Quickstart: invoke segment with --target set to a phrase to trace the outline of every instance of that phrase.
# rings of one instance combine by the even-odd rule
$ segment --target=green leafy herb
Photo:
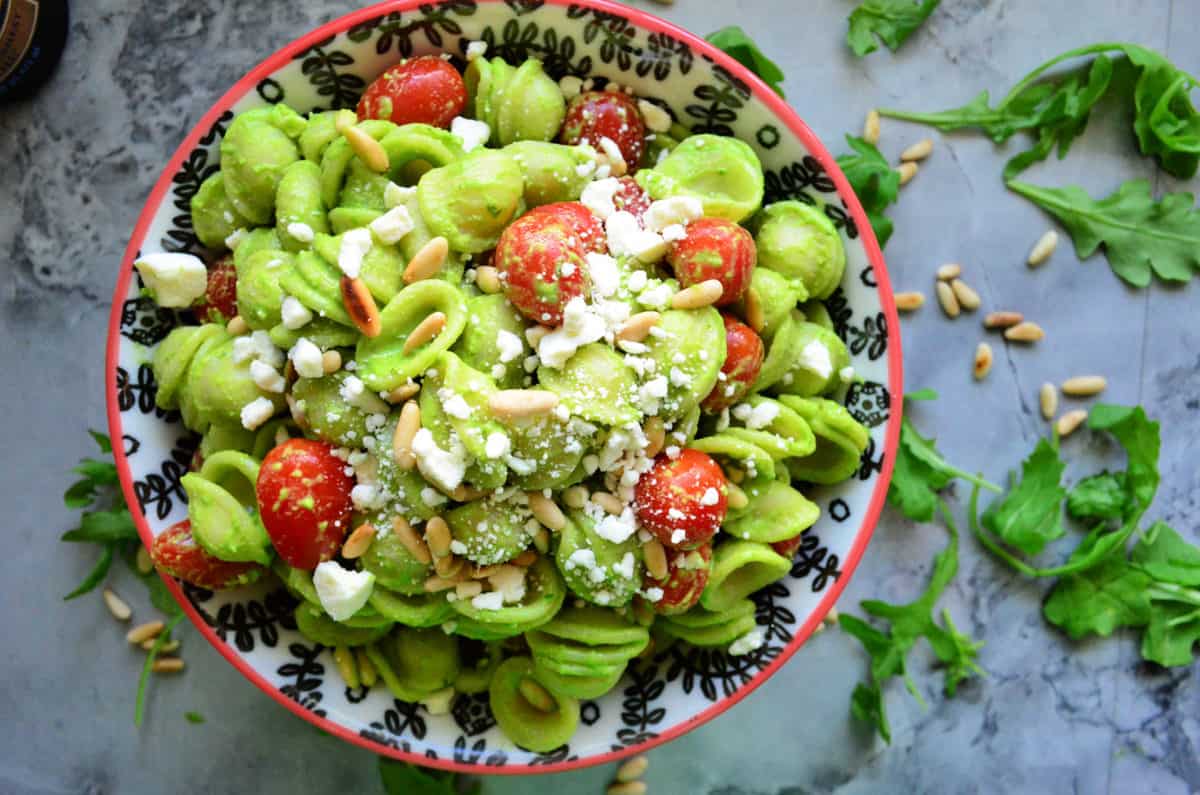
[[[465,795],[478,795],[483,787],[479,781],[464,790],[459,790],[459,776],[453,773],[423,768],[382,757],[379,758],[379,770],[385,793],[389,795],[457,795],[461,792]]]
[[[883,214],[887,207],[898,199],[900,175],[875,146],[860,138],[847,135],[846,140],[855,153],[839,156],[837,161],[863,206],[881,249],[886,244],[893,232],[893,222]]]
[[[110,510],[100,510],[83,513],[79,527],[64,534],[62,540],[70,542],[89,542],[101,545],[101,556],[92,570],[77,587],[63,598],[70,600],[94,590],[108,574],[115,553],[138,539],[137,532],[130,515],[123,503]],[[117,470],[112,461],[84,458],[72,471],[82,477],[64,492],[64,502],[68,508],[79,509],[91,507],[100,500],[119,499]],[[95,431],[88,431],[103,454],[110,454],[112,450],[109,438]]]
[[[76,588],[64,597],[64,601],[68,601],[90,592],[96,588],[105,578],[110,570],[114,555],[113,545],[105,545],[102,549],[101,556],[93,569]]]
[[[105,544],[138,539],[137,531],[128,509],[123,507],[108,511],[98,511],[82,514],[80,527],[62,534],[61,540],[71,542],[85,542]]]
[[[1165,281],[1186,283],[1200,265],[1200,213],[1194,206],[1194,197],[1189,193],[1165,194],[1160,202],[1153,199],[1149,180],[1139,179],[1123,183],[1114,194],[1100,200],[1094,200],[1079,187],[1045,188],[1021,182],[1010,182],[1009,187],[1059,219],[1071,235],[1078,255],[1082,259],[1089,257],[1103,244],[1110,265],[1117,276],[1135,287],[1147,287],[1152,274]]]
[[[1121,626],[1142,626],[1148,622],[1151,606],[1146,590],[1151,580],[1147,575],[1127,565],[1122,554],[1116,554],[1084,572],[1065,577],[1057,583],[1043,606],[1043,614],[1050,623],[1060,627],[1076,640],[1089,634],[1107,636]]]
[[[1066,534],[1061,519],[1061,505],[1067,491],[1059,484],[1066,464],[1059,458],[1058,449],[1046,439],[1042,439],[1022,465],[1022,477],[1018,484],[1007,494],[993,502],[982,516],[982,525],[1007,544],[1020,550],[1027,555],[1036,555],[1050,542]]]
[[[185,713],[185,717],[188,722],[195,724],[201,724],[205,722],[205,719],[203,715],[194,711],[189,711]]]
[[[140,727],[142,723],[144,712],[145,693],[153,664],[163,646],[170,640],[171,632],[184,617],[181,611],[169,620],[164,629],[156,638],[145,659],[138,683],[135,700],[135,713],[134,718],[135,726]]]
[[[847,43],[857,56],[863,56],[878,49],[878,39],[892,51],[896,51],[939,5],[940,0],[865,0],[852,11],[848,19]]]
[[[765,55],[751,38],[741,27],[735,25],[726,27],[709,34],[705,38],[708,42],[732,57],[759,77],[781,97],[785,97],[781,84],[785,77],[780,67]]]
[[[1134,547],[1131,557],[1132,564],[1157,581],[1186,586],[1200,586],[1200,549],[1187,542],[1174,530],[1163,522],[1157,522],[1143,534],[1139,543]]]
[[[1067,513],[1075,519],[1109,519],[1121,517],[1125,509],[1127,500],[1124,472],[1110,473],[1105,471],[1085,478],[1077,483],[1067,495]]]
[[[1164,666],[1186,666],[1192,664],[1194,646],[1200,639],[1200,591],[1167,584],[1157,583],[1151,587],[1149,594],[1154,607],[1142,638],[1141,653],[1144,658]]]
[[[983,645],[958,632],[947,612],[943,610],[944,626],[935,623],[934,612],[935,604],[958,571],[958,531],[945,504],[940,505],[950,536],[950,543],[936,556],[930,581],[924,593],[914,602],[904,605],[895,605],[875,600],[862,601],[861,606],[870,616],[887,621],[890,626],[885,632],[852,615],[842,614],[839,621],[841,628],[860,640],[871,659],[871,681],[857,685],[852,697],[851,710],[856,717],[873,725],[887,743],[891,736],[883,695],[883,687],[892,677],[901,677],[910,693],[924,703],[906,668],[906,658],[918,639],[925,636],[938,659],[945,665],[944,688],[947,696],[953,696],[962,680],[983,672],[976,661],[978,649]]]

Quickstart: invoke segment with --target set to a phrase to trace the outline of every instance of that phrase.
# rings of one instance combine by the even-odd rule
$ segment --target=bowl
[[[230,663],[275,701],[329,733],[384,755],[424,765],[475,773],[527,773],[562,771],[619,759],[673,739],[724,712],[762,684],[798,650],[833,606],[863,554],[884,502],[899,434],[902,386],[898,324],[884,261],[861,206],[828,151],[788,105],[746,69],[698,37],[644,12],[602,0],[441,0],[393,0],[339,18],[295,40],[252,69],[206,112],[172,156],[139,216],[117,278],[109,328],[106,369],[108,417],[121,484],[144,543],[187,515],[180,478],[187,472],[197,441],[182,425],[177,413],[158,410],[149,353],[179,320],[140,294],[132,263],[141,250],[200,251],[189,217],[189,201],[205,178],[217,168],[219,141],[235,112],[284,100],[300,111],[352,106],[371,78],[404,56],[445,52],[462,59],[472,39],[489,43],[488,53],[516,63],[528,56],[541,57],[550,75],[600,76],[632,87],[637,95],[658,102],[692,130],[734,135],[753,145],[765,168],[766,202],[792,197],[821,206],[843,235],[848,260],[843,283],[826,303],[837,332],[847,343],[858,378],[841,400],[871,432],[858,474],[842,485],[811,490],[823,516],[805,535],[789,576],[754,595],[765,643],[751,654],[735,657],[714,649],[669,648],[633,666],[606,697],[583,703],[579,730],[569,743],[549,753],[533,753],[514,746],[497,728],[485,696],[459,696],[449,714],[432,715],[422,706],[397,700],[383,688],[350,690],[337,675],[331,652],[301,637],[290,615],[294,601],[276,582],[217,594],[168,579],[167,585],[196,627]]]

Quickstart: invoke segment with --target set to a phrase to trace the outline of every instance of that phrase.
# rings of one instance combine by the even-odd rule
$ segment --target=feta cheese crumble
[[[703,206],[699,199],[692,196],[674,196],[652,202],[644,214],[643,219],[646,229],[653,232],[662,232],[668,227],[674,225],[683,226],[702,217],[704,213]]]
[[[293,296],[285,296],[281,304],[281,313],[282,323],[287,330],[298,330],[313,320],[313,313]]]
[[[286,386],[283,376],[278,373],[274,367],[260,360],[255,359],[250,365],[250,374],[253,381],[262,391],[282,394]]]
[[[507,330],[501,329],[497,335],[497,346],[499,354],[499,361],[502,363],[507,363],[512,361],[519,357],[524,350],[524,346],[520,338],[515,334]]]
[[[605,320],[592,306],[587,305],[581,297],[577,296],[570,300],[564,309],[562,326],[546,334],[538,341],[537,354],[539,361],[549,367],[557,369],[563,367],[580,347],[599,340],[604,337],[607,327]]]
[[[304,378],[319,378],[324,375],[323,358],[322,353],[316,345],[306,338],[300,338],[290,351],[288,355],[297,374]]]
[[[416,194],[416,187],[402,187],[390,181],[385,187],[383,195],[385,206],[389,209],[406,204],[409,199]]]
[[[308,224],[301,222],[292,222],[287,225],[286,230],[288,234],[296,240],[302,243],[310,243],[314,240],[315,236],[314,230]]]
[[[765,639],[764,634],[761,628],[756,627],[734,641],[729,646],[727,652],[732,656],[739,656],[747,654],[759,648],[763,645]]]
[[[755,406],[745,403],[735,406],[732,411],[733,417],[743,422],[748,429],[759,430],[767,427],[776,419],[780,410],[778,405],[773,402],[764,401]]]
[[[460,485],[464,477],[468,461],[467,451],[455,436],[451,436],[449,450],[440,448],[434,439],[431,431],[427,428],[420,428],[414,437],[412,443],[412,450],[417,461],[418,468],[423,476],[446,491],[452,491]]]
[[[259,397],[244,405],[240,413],[240,419],[243,427],[249,430],[255,430],[272,417],[275,411],[274,404],[268,399],[264,397]]]
[[[459,116],[454,118],[451,123],[451,133],[462,140],[464,150],[468,152],[486,144],[490,136],[491,130],[487,123]]]
[[[474,40],[468,43],[466,51],[466,60],[472,61],[487,54],[488,46],[486,42],[478,40]]]
[[[359,277],[363,259],[372,247],[373,243],[370,231],[365,228],[348,230],[343,235],[338,254],[338,265],[343,274],[352,279]]]
[[[391,208],[387,212],[370,222],[369,228],[382,243],[389,244],[395,244],[415,228],[415,224],[409,211],[406,206],[400,205]]]
[[[609,250],[615,256],[632,256],[644,263],[650,264],[658,261],[666,254],[667,242],[657,233],[643,229],[634,215],[622,210],[613,213],[604,221]]]
[[[828,347],[820,342],[815,340],[808,343],[800,352],[797,362],[800,366],[814,373],[822,379],[827,379],[833,374],[833,365]]]
[[[615,194],[620,190],[620,183],[616,178],[609,177],[588,183],[583,189],[580,200],[584,205],[602,220],[606,220],[617,211],[614,200]]]
[[[322,607],[336,621],[344,621],[352,616],[365,605],[373,589],[375,575],[369,572],[351,571],[344,568],[335,561],[325,561],[317,566],[313,574],[313,584]]]
[[[144,255],[134,263],[148,290],[152,293],[157,304],[162,307],[181,308],[190,306],[206,293],[208,273],[203,261],[191,254],[170,252],[157,252]]]

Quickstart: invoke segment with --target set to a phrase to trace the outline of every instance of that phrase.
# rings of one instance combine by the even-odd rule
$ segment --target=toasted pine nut
[[[336,646],[333,651],[333,656],[340,675],[348,688],[355,689],[359,687],[361,682],[354,652],[346,646]]]
[[[387,401],[393,404],[401,403],[416,396],[420,390],[420,385],[414,382],[410,382],[401,385],[387,394]]]
[[[962,270],[961,265],[954,263],[948,263],[939,267],[936,272],[936,279],[943,281],[951,281],[961,276]]]
[[[551,499],[538,492],[528,492],[529,507],[537,521],[552,531],[561,531],[566,525],[566,518],[559,506]]]
[[[1087,418],[1087,411],[1081,409],[1068,412],[1061,416],[1057,421],[1055,425],[1056,430],[1060,438],[1065,438],[1075,431]]]
[[[723,291],[723,284],[718,279],[708,279],[677,292],[671,299],[671,306],[675,309],[696,309],[712,305],[721,298]]]
[[[364,130],[356,126],[348,126],[340,131],[356,154],[371,171],[382,174],[387,172],[391,166],[387,153],[379,142]]]
[[[537,553],[533,550],[529,549],[525,549],[510,561],[511,565],[522,568],[527,568],[532,565],[537,561],[538,557]]]
[[[132,615],[132,611],[128,604],[118,596],[110,588],[105,588],[102,595],[107,608],[113,616],[119,621],[129,621]]]
[[[331,374],[336,372],[342,368],[342,358],[340,353],[336,350],[326,350],[322,355],[322,363],[323,371],[327,374]]]
[[[376,302],[363,281],[359,278],[352,279],[346,276],[342,276],[340,286],[344,305],[353,323],[366,336],[372,338],[377,337],[382,331],[381,319]]]
[[[646,784],[642,781],[632,781],[615,783],[609,786],[606,791],[606,795],[645,795],[647,788]]]
[[[666,432],[663,420],[657,416],[652,416],[647,419],[643,426],[643,433],[646,437],[649,445],[645,448],[644,453],[647,458],[655,458],[664,447],[666,439]]]
[[[180,647],[180,641],[177,639],[172,639],[163,643],[159,649],[159,654],[169,654],[177,651]],[[148,651],[152,650],[157,638],[151,638],[143,641],[140,645],[143,650]]]
[[[476,580],[466,580],[458,583],[455,587],[456,595],[458,599],[469,599],[481,593],[483,589],[482,583]]]
[[[496,294],[502,291],[502,285],[499,279],[498,270],[492,266],[481,266],[476,269],[475,285],[485,294]]]
[[[174,673],[178,673],[184,671],[184,661],[177,657],[168,657],[164,658],[156,658],[151,667],[152,672],[157,674]]]
[[[250,331],[248,324],[241,315],[236,315],[227,322],[226,331],[230,334],[236,336],[242,335]]]
[[[741,509],[746,507],[749,502],[748,498],[744,491],[737,485],[731,481],[726,481],[727,497],[727,506],[731,509]]]
[[[1004,336],[1007,340],[1019,342],[1035,342],[1044,338],[1045,332],[1038,324],[1031,321],[1024,321],[1014,326],[1007,328],[1004,332]]]
[[[981,380],[987,376],[991,369],[993,362],[993,353],[990,345],[985,342],[980,342],[977,347],[973,364],[973,373],[976,380]]]
[[[471,579],[485,579],[496,573],[501,568],[500,564],[492,564],[490,565],[473,567],[470,572]]]
[[[761,298],[757,290],[751,288],[746,291],[745,298],[745,311],[747,323],[756,333],[760,333],[766,325],[765,314],[762,305]]]
[[[624,762],[617,770],[615,776],[615,780],[622,783],[634,781],[640,779],[645,773],[648,768],[649,762],[648,758],[644,755],[638,755]]]
[[[981,299],[977,292],[975,291],[961,279],[955,279],[949,284],[961,308],[967,311],[973,311],[981,305]]]
[[[435,558],[434,563],[435,572],[440,576],[447,579],[451,579],[462,573],[466,567],[463,559],[453,555],[445,555],[447,556]]]
[[[532,706],[539,711],[549,713],[556,711],[557,703],[548,691],[540,684],[530,677],[523,677],[518,685],[518,690],[523,698]]]
[[[918,291],[909,291],[894,294],[894,300],[898,311],[905,312],[913,311],[921,307],[925,303],[925,298],[924,294]]]
[[[661,317],[659,313],[654,311],[639,312],[632,316],[619,327],[616,332],[616,339],[640,342],[648,336],[650,329],[659,323]]]
[[[148,639],[156,638],[163,631],[165,624],[161,621],[152,621],[138,625],[127,632],[126,637],[127,641],[132,644],[139,644]]]
[[[932,153],[933,147],[933,142],[930,138],[925,138],[913,144],[907,148],[901,153],[900,158],[902,162],[920,161],[925,159]]]
[[[881,120],[880,115],[877,110],[873,109],[868,112],[864,123],[863,134],[863,139],[874,146],[878,144],[881,131]]]
[[[1032,268],[1039,266],[1049,259],[1056,249],[1058,242],[1058,233],[1054,230],[1050,230],[1045,233],[1039,239],[1028,256],[1027,261],[1027,265]]]
[[[439,310],[431,313],[410,332],[402,348],[403,354],[408,354],[437,337],[446,325],[446,315]]]
[[[432,562],[432,554],[426,543],[417,533],[407,519],[397,516],[393,519],[393,532],[413,557],[421,563],[427,565]]]
[[[645,564],[648,572],[655,580],[664,580],[668,574],[668,568],[665,550],[661,542],[657,538],[652,538],[643,543],[643,552]]]
[[[364,522],[355,529],[346,540],[341,551],[342,556],[347,559],[355,559],[360,557],[366,552],[373,542],[377,534],[376,528],[370,522]]]
[[[449,252],[448,240],[444,237],[438,236],[433,238],[418,250],[407,265],[403,273],[404,284],[410,284],[433,277],[441,270],[445,263]]]
[[[378,674],[373,664],[367,656],[363,648],[359,648],[354,650],[361,685],[367,688],[373,687],[378,682]]]
[[[558,395],[547,390],[535,389],[526,390],[500,390],[489,396],[489,408],[492,414],[500,418],[507,419],[544,415],[552,411],[558,404],[560,400]]]
[[[985,327],[989,329],[1004,329],[1021,323],[1024,319],[1022,313],[1013,311],[997,311],[986,314],[983,322]]]
[[[839,614],[836,607],[831,607],[827,614],[822,619],[822,623],[830,626],[837,624],[839,619]]]
[[[567,488],[563,493],[563,501],[569,507],[575,509],[582,509],[590,498],[590,496],[586,486],[578,485]]]
[[[953,290],[947,282],[941,281],[936,282],[936,291],[940,306],[945,314],[951,318],[955,318],[959,316],[961,311],[957,298]]]
[[[476,488],[464,484],[460,484],[446,494],[453,500],[461,503],[471,502],[477,500],[484,496],[486,492]]]
[[[543,555],[548,554],[550,546],[550,539],[548,530],[542,526],[538,526],[532,535],[532,540],[537,551]]]
[[[449,556],[452,537],[449,526],[442,517],[434,516],[428,520],[425,526],[424,538],[431,552],[436,559]]]
[[[614,515],[619,515],[624,511],[624,506],[619,498],[608,492],[599,491],[591,494],[591,501],[602,508],[608,513]]]
[[[417,462],[412,451],[412,443],[421,426],[421,413],[418,403],[414,400],[409,400],[403,407],[393,434],[393,452],[396,463],[402,470],[411,471]]]
[[[1053,419],[1057,411],[1059,401],[1057,388],[1052,384],[1047,382],[1042,384],[1039,391],[1039,400],[1040,408],[1043,418],[1049,421]]]
[[[908,184],[917,174],[919,169],[915,162],[904,162],[896,169],[899,174],[901,186]]]
[[[426,592],[433,593],[444,591],[455,587],[461,580],[461,570],[459,574],[451,578],[446,578],[436,575],[431,576],[425,580],[423,587]]]
[[[144,545],[139,545],[136,555],[136,567],[139,573],[144,574],[148,574],[153,570],[154,566],[153,562],[148,551]]]
[[[1104,391],[1108,385],[1105,377],[1097,375],[1087,375],[1069,378],[1062,383],[1061,388],[1063,394],[1074,397],[1085,397],[1097,395]]]

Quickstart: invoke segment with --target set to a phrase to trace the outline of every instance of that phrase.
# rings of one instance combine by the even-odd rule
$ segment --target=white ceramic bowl
[[[799,648],[837,599],[865,549],[885,498],[900,421],[901,374],[898,326],[884,262],[861,207],[826,149],[786,104],[747,70],[693,35],[642,12],[602,0],[445,0],[435,3],[395,0],[347,15],[295,40],[246,74],[203,116],[173,156],[143,209],[122,262],[114,296],[107,351],[108,418],[124,490],[145,543],[187,514],[181,482],[197,443],[176,415],[155,408],[150,352],[177,322],[175,314],[140,296],[131,264],[140,250],[199,250],[189,217],[189,200],[206,177],[218,168],[218,141],[235,112],[283,100],[301,112],[354,105],[362,88],[386,67],[409,55],[446,52],[462,59],[470,40],[488,41],[490,53],[515,63],[536,55],[552,76],[604,77],[632,87],[636,94],[669,108],[676,120],[693,129],[737,136],[754,147],[766,168],[766,202],[792,197],[821,205],[843,234],[848,263],[842,285],[826,304],[861,379],[843,398],[850,411],[872,431],[858,475],[838,486],[810,492],[823,513],[807,533],[789,576],[754,595],[767,642],[749,656],[731,657],[718,650],[673,647],[630,669],[618,687],[601,699],[583,703],[580,729],[567,745],[545,755],[516,748],[497,728],[484,696],[459,697],[450,715],[431,716],[422,706],[398,701],[380,685],[368,692],[348,689],[334,670],[331,652],[300,637],[291,618],[292,599],[276,582],[219,594],[167,581],[199,631],[254,684],[298,715],[343,739],[406,761],[472,772],[523,773],[558,771],[614,760],[672,739],[723,712],[763,682]]]

